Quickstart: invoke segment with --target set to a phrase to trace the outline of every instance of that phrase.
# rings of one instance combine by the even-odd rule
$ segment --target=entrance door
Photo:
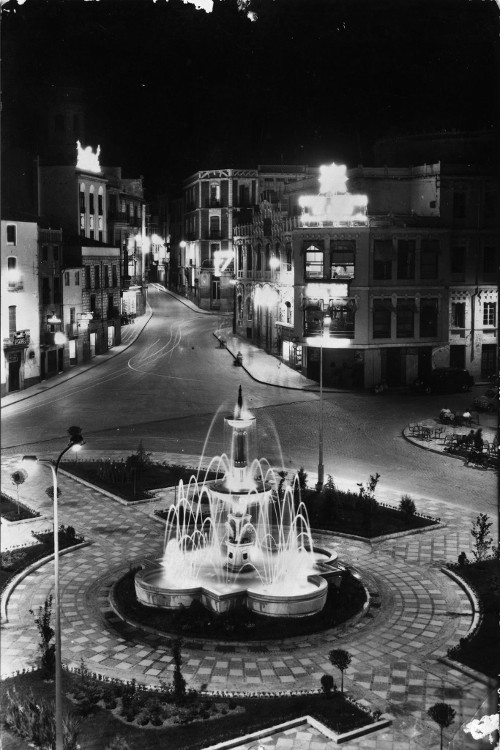
[[[496,344],[482,344],[481,363],[481,375],[484,379],[491,375],[496,373]]]
[[[466,353],[466,349],[465,345],[450,345],[450,367],[465,369]]]
[[[90,333],[90,357],[91,357],[95,356],[96,352],[96,333],[94,333],[96,332]]]
[[[20,388],[20,374],[21,356],[20,352],[17,352],[8,354],[9,374],[9,392],[18,391]]]
[[[63,360],[64,352],[63,348],[59,348],[61,349],[58,349],[58,370],[60,373],[63,372]]]
[[[402,383],[402,372],[401,351],[399,347],[395,348],[388,348],[385,350],[385,369],[383,366],[382,370],[385,371],[385,380],[389,386],[400,386]]]

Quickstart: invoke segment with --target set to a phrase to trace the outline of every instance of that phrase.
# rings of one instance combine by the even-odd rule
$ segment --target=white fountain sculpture
[[[311,615],[321,611],[325,603],[330,578],[339,586],[344,567],[335,563],[337,555],[315,550],[305,507],[302,502],[296,503],[296,487],[280,487],[278,476],[265,459],[248,459],[255,449],[256,419],[243,408],[241,385],[233,417],[223,419],[229,451],[211,460],[202,482],[193,475],[187,485],[180,481],[177,501],[170,507],[166,524],[164,554],[162,559],[138,572],[135,577],[135,587],[138,600],[147,606],[170,609],[188,606],[196,599],[218,614],[242,605],[258,613],[273,617],[297,617]],[[214,481],[206,480],[210,472],[223,473],[223,479]]]

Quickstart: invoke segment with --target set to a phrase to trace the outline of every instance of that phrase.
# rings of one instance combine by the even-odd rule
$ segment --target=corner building
[[[339,218],[315,215],[302,206],[301,196],[318,192],[317,183],[310,179],[288,186],[288,211],[282,211],[262,202],[250,225],[235,227],[237,269],[236,330],[314,380],[319,380],[321,366],[324,384],[347,389],[369,387],[384,381],[391,386],[408,385],[435,366],[465,366],[478,381],[496,370],[497,322],[498,222],[492,209],[494,195],[498,201],[498,180],[484,168],[435,164],[411,168],[359,168],[348,171],[349,195],[367,195],[367,215]],[[335,195],[327,200],[343,200],[346,195]]]

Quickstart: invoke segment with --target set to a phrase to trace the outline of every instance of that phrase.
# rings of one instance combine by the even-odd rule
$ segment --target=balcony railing
[[[114,211],[108,211],[107,217],[109,221],[116,222],[129,223],[129,217],[126,212]]]
[[[30,332],[29,328],[24,330],[21,330],[10,333],[8,337],[3,339],[3,345],[4,349],[6,348],[19,347],[25,347],[29,346],[30,342]]]

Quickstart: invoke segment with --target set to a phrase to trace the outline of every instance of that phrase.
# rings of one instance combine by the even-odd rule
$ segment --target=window
[[[108,294],[108,298],[107,315],[108,318],[112,317],[113,313],[114,301],[113,294]]]
[[[485,302],[483,308],[483,326],[496,326],[496,303],[492,302]]]
[[[53,246],[52,250],[53,256],[53,260],[55,263],[59,261],[59,247],[57,246]]]
[[[247,269],[248,271],[252,271],[253,265],[253,252],[251,244],[247,244],[247,250],[246,254],[247,262]]]
[[[218,206],[220,198],[220,186],[216,183],[210,183],[210,206]]]
[[[286,321],[287,325],[292,323],[292,309],[291,304],[288,300],[285,304],[285,309]]]
[[[376,299],[373,302],[373,338],[391,338],[391,328],[392,300]]]
[[[7,244],[12,245],[16,245],[17,243],[17,226],[13,224],[8,224],[6,228],[7,240]]]
[[[91,270],[90,266],[86,266],[85,269],[85,287],[88,291],[91,287]]]
[[[70,276],[69,272],[65,272],[64,275],[64,282],[65,286],[69,286],[70,284]]]
[[[104,288],[109,288],[110,284],[109,283],[109,267],[106,263],[106,265],[104,265]]]
[[[41,249],[41,258],[42,262],[47,262],[48,258],[48,247],[47,245],[43,245]]]
[[[212,278],[212,301],[216,301],[220,300],[220,280],[217,278]]]
[[[9,334],[11,333],[15,333],[17,329],[16,311],[16,307],[14,304],[13,306],[9,306]]]
[[[94,193],[94,186],[90,186],[89,197],[89,212],[92,216],[95,212]]]
[[[76,308],[74,307],[70,307],[70,321],[69,321],[71,325],[74,325],[76,320]]]
[[[465,218],[466,214],[466,193],[462,191],[457,191],[453,193],[452,213],[453,219],[460,219]]]
[[[439,240],[421,240],[420,269],[420,278],[425,280],[430,279],[436,279],[438,275],[438,266],[439,244]]]
[[[413,298],[406,300],[398,300],[397,303],[396,314],[397,318],[396,333],[398,338],[414,338],[414,318],[415,306]]]
[[[263,219],[263,233],[265,237],[269,237],[272,236],[272,221],[270,217],[267,217]]]
[[[116,288],[118,286],[117,273],[117,268],[114,264],[112,267],[112,284],[113,288]]]
[[[460,280],[464,278],[465,274],[466,262],[466,248],[461,246],[459,247],[451,247],[451,273],[456,277],[456,280]]]
[[[392,278],[392,266],[393,250],[391,238],[386,240],[374,240],[374,251],[373,274],[373,278],[376,280],[388,280]]]
[[[457,328],[465,328],[465,305],[464,301],[459,303],[451,303],[451,323],[452,327]]]
[[[355,240],[333,240],[331,243],[331,279],[352,279],[354,276],[354,267],[356,244]]]
[[[256,254],[256,268],[257,272],[262,270],[262,258],[261,245],[259,244],[257,245]]]
[[[53,283],[54,281],[54,303],[60,303],[61,301],[61,280],[59,276],[54,276]]]
[[[80,284],[80,273],[81,272],[77,271],[75,273],[75,286],[79,286]]]
[[[97,295],[93,294],[91,295],[90,296],[90,311],[94,313],[96,310],[96,296]]]
[[[95,265],[94,270],[94,288],[99,289],[101,285],[100,280],[100,267],[99,265]]]
[[[210,238],[215,239],[220,238],[220,219],[218,215],[210,216],[209,222],[209,226]]]
[[[79,200],[79,209],[81,213],[85,213],[86,209],[85,192],[85,186],[82,182],[80,185]]]
[[[287,243],[286,246],[286,270],[288,271],[292,271],[292,247],[291,243]]]
[[[306,251],[305,270],[305,278],[308,279],[323,278],[323,252],[314,246],[310,246]]]
[[[44,276],[42,279],[42,304],[47,305],[51,303],[51,294],[49,278]]]
[[[85,236],[85,214],[81,214],[80,217],[80,236]]]
[[[242,272],[243,268],[243,247],[240,245],[238,245],[237,252],[237,270]]]
[[[397,278],[400,280],[413,280],[415,276],[415,240],[398,240],[397,253]]]
[[[497,247],[491,246],[485,246],[483,249],[483,274],[496,274],[498,271],[499,262],[498,261],[498,251]]]
[[[437,337],[438,321],[438,301],[435,299],[422,299],[420,303],[420,337]]]
[[[252,302],[251,298],[248,298],[246,303],[247,313],[247,320],[251,322],[253,315],[253,309]]]
[[[103,188],[101,187],[99,188],[98,197],[98,213],[101,217],[103,213]]]
[[[265,250],[265,271],[270,271],[271,269],[271,263],[270,265],[271,257],[271,248],[270,243],[266,243]]]

